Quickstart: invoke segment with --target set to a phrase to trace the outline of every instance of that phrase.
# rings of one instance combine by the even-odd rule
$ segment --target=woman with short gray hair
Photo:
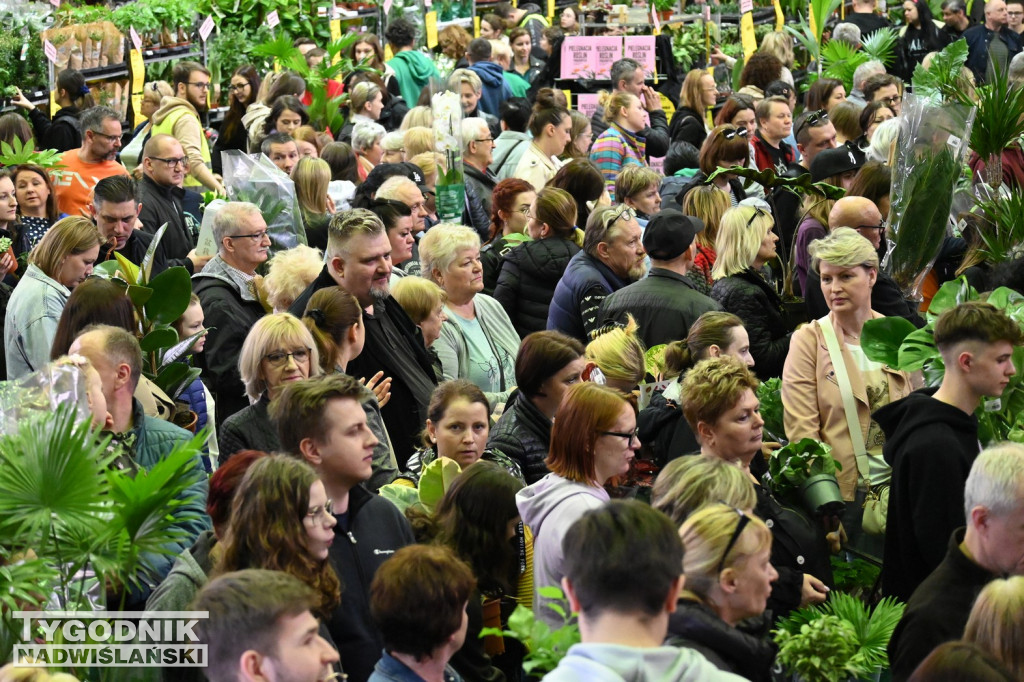
[[[468,379],[481,388],[498,414],[515,385],[514,363],[521,341],[506,312],[496,300],[482,293],[483,285],[483,270],[480,259],[480,239],[475,231],[462,225],[443,223],[431,228],[421,240],[419,250],[423,276],[432,279],[444,290],[448,298],[445,308],[447,319],[442,326],[440,337],[433,346],[441,360],[443,379],[448,380],[458,378]]]
[[[381,140],[386,134],[385,128],[376,122],[360,122],[353,128],[351,145],[358,158],[358,175],[361,182],[365,180],[370,171],[381,162],[383,155],[383,150],[381,146]]]
[[[786,433],[792,442],[809,436],[832,446],[832,456],[843,466],[837,476],[847,507],[841,518],[851,547],[881,558],[882,546],[881,536],[867,537],[860,526],[864,502],[869,491],[889,483],[892,471],[883,458],[884,433],[871,416],[876,410],[909,394],[912,389],[910,374],[869,359],[861,347],[860,338],[865,320],[884,317],[871,309],[871,293],[878,276],[878,256],[870,241],[851,228],[840,227],[810,245],[811,267],[819,273],[821,290],[830,312],[793,333],[783,372],[782,391]],[[845,395],[857,417],[857,424],[849,422]]]

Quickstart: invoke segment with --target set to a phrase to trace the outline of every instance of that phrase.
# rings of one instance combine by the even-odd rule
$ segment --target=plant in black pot
[[[842,466],[832,458],[830,446],[809,437],[790,443],[774,452],[768,461],[768,472],[762,477],[765,484],[779,499],[799,500],[808,513],[815,517],[840,514],[844,503],[835,474]]]

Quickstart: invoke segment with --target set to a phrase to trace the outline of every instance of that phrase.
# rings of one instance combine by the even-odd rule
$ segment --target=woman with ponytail
[[[509,178],[496,183],[492,193],[490,237],[481,250],[481,261],[483,269],[484,294],[493,295],[502,266],[503,257],[528,238],[525,234],[530,214],[530,208],[536,196],[533,186],[527,181],[517,178]]]
[[[51,120],[31,103],[19,90],[17,96],[12,100],[12,104],[27,111],[33,126],[35,137],[35,146],[36,150],[54,149],[59,152],[79,148],[83,142],[79,118],[81,112],[95,105],[92,95],[81,72],[74,69],[65,69],[58,74],[56,88],[56,101],[60,108]]]
[[[555,175],[560,166],[557,157],[564,152],[566,146],[571,140],[572,123],[568,111],[556,102],[553,95],[538,95],[528,127],[534,139],[524,152],[513,175],[530,183],[536,191],[540,189]]]
[[[725,356],[734,356],[749,367],[754,365],[749,348],[749,340],[740,318],[728,312],[713,311],[702,314],[694,323],[685,339],[667,344],[664,351],[665,377],[674,379],[663,392],[653,394],[649,406],[640,412],[638,423],[640,437],[653,451],[658,462],[662,464],[684,455],[698,452],[700,447],[681,411],[681,384],[686,372],[700,360]]]
[[[640,98],[627,92],[618,92],[613,94],[602,94],[600,103],[604,108],[604,117],[609,126],[594,142],[591,149],[590,158],[600,170],[605,179],[606,187],[614,202],[614,188],[616,177],[625,165],[636,165],[647,166],[646,157],[646,140],[638,133],[646,128],[646,113]]]

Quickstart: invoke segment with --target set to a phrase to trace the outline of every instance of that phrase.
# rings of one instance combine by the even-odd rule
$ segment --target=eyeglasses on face
[[[249,87],[249,83],[245,83],[241,84],[231,84],[228,89],[233,92],[238,92],[243,90]]]
[[[860,225],[855,228],[861,230],[877,230],[880,232],[885,230],[885,225],[884,221],[876,225]]]
[[[604,435],[618,437],[628,439],[627,443],[627,447],[631,448],[638,437],[638,429],[635,429],[631,432],[600,431],[599,434]]]
[[[480,139],[477,139],[473,141],[478,142],[488,143],[493,145],[494,143],[494,139],[492,138],[484,138]]]
[[[92,132],[96,135],[107,139],[112,142],[116,141],[120,141],[122,135],[113,135],[97,130],[92,130]]]
[[[721,573],[724,567],[729,554],[735,546],[747,524],[750,522],[750,517],[743,511],[734,507],[729,507],[737,513],[739,517],[737,525],[733,533],[717,566],[717,573]]]
[[[902,102],[902,95],[892,95],[894,96],[885,97],[878,100],[888,105],[893,105],[898,104]]]
[[[280,367],[287,364],[289,358],[293,358],[296,363],[304,363],[308,358],[310,353],[310,349],[298,349],[290,352],[276,351],[266,354],[264,357],[272,367]]]
[[[333,515],[333,499],[328,499],[324,505],[311,508],[307,513],[307,517],[312,519],[315,522],[319,522],[325,520],[326,516]]]
[[[173,158],[151,157],[146,157],[152,160],[159,161],[165,163],[170,167],[185,166],[188,160],[187,157]]]
[[[251,234],[247,234],[233,235],[226,237],[230,239],[247,238],[252,240],[255,242],[260,242],[267,234],[267,230],[263,230],[256,233]]]
[[[209,90],[211,85],[210,82],[188,82],[187,85],[203,90]]]
[[[812,127],[816,127],[820,125],[824,125],[829,120],[827,112],[823,109],[819,109],[807,115],[803,120],[794,133],[794,137],[798,137],[801,131],[805,128]]]

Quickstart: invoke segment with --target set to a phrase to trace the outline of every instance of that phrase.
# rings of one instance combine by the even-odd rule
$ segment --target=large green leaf
[[[894,367],[899,366],[899,350],[906,337],[917,329],[914,325],[903,317],[894,316],[868,320],[864,323],[861,335],[861,347],[869,359]]]
[[[141,350],[146,353],[173,346],[178,342],[178,334],[172,327],[162,327],[153,330],[144,336],[140,342]]]
[[[147,286],[129,285],[127,289],[127,292],[133,304],[137,308],[143,308],[152,296],[153,294],[153,290]]]
[[[130,284],[139,284],[139,268],[119,252],[115,250],[114,255],[119,266],[119,270],[123,278]]]
[[[152,270],[156,252],[165,233],[168,228],[169,224],[165,222],[156,232],[149,246],[141,264],[140,269],[142,273],[138,284],[146,284],[150,282],[152,275]]]
[[[933,297],[926,312],[930,321],[936,319],[944,312],[964,302],[978,299],[977,291],[967,283],[966,277],[961,277],[943,283]]]
[[[934,342],[933,332],[929,329],[917,329],[907,335],[899,350],[897,368],[903,370],[911,372],[921,369],[925,363],[939,355],[938,350]]]
[[[154,293],[152,297],[145,306],[145,312],[147,317],[152,324],[165,325],[173,324],[185,311],[189,305],[192,291],[190,275],[185,267],[177,266],[168,269],[156,276],[149,284]]]

